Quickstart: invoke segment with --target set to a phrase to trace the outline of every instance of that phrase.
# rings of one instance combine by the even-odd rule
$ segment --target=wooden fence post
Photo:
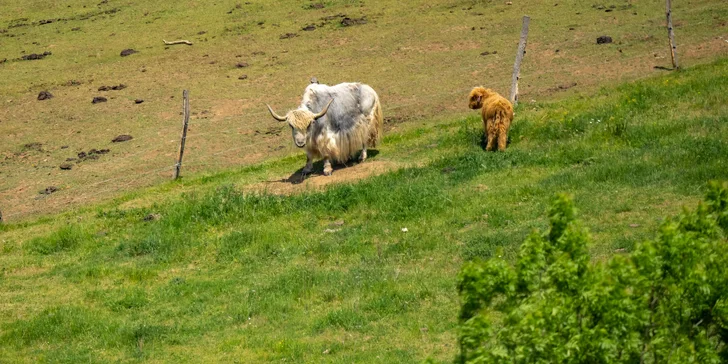
[[[676,46],[674,38],[674,31],[672,21],[671,0],[666,0],[666,12],[668,33],[670,45],[672,63],[675,70],[679,69],[678,59],[677,55]]]
[[[530,17],[524,16],[523,18],[522,29],[513,73],[512,78],[512,83],[510,95],[510,100],[512,104],[516,105],[518,100],[518,83],[520,76],[520,68],[523,57],[525,53],[530,20]]]
[[[183,157],[188,127],[190,110],[189,103],[189,94],[188,90],[183,90],[183,112],[184,116],[183,123],[183,128],[179,153],[178,161],[175,166],[176,169],[174,179],[178,179],[180,175],[180,171]]]

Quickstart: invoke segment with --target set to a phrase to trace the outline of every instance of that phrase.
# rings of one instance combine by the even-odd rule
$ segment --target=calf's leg
[[[359,159],[360,162],[364,162],[367,158],[367,147],[365,144],[361,152]]]
[[[494,150],[496,145],[495,140],[497,130],[496,129],[493,120],[486,120],[485,123],[485,130],[487,139],[486,150],[488,151],[492,151]]]

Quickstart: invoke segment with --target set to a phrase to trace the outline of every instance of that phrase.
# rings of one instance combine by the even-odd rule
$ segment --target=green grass
[[[327,84],[351,81],[367,82],[380,94],[387,128],[402,134],[436,118],[452,120],[469,112],[464,102],[468,89],[481,84],[508,93],[522,15],[532,16],[527,52],[521,72],[521,99],[526,102],[550,100],[579,95],[589,97],[598,88],[666,72],[653,66],[670,67],[663,2],[615,0],[597,9],[598,2],[575,0],[513,2],[472,0],[344,1],[257,0],[175,1],[69,0],[63,1],[11,0],[0,2],[0,62],[0,96],[0,208],[7,221],[18,221],[107,200],[136,189],[156,185],[170,179],[179,145],[182,89],[190,89],[192,117],[186,147],[183,176],[195,176],[298,154],[287,132],[270,118],[262,103],[270,103],[279,113],[296,106],[312,75]],[[725,38],[728,4],[723,0],[694,0],[672,4],[680,59],[685,68],[727,56]],[[59,165],[93,148],[112,150],[98,159],[75,164],[72,170],[59,170]],[[337,14],[367,19],[369,23],[344,28]],[[53,54],[41,60],[16,61],[20,56],[48,51]],[[195,45],[165,47],[161,40],[190,39]],[[596,37],[607,34],[614,38],[613,44],[596,45]],[[135,139],[124,143],[110,143],[119,134],[131,134]],[[39,196],[37,192],[51,185],[60,189],[50,196]],[[121,91],[98,91],[99,86],[128,85]],[[51,91],[54,99],[37,101],[39,91]],[[135,48],[139,53],[120,58],[121,50]],[[107,103],[91,104],[96,95],[108,97]],[[314,31],[302,31],[303,26],[324,24]],[[41,143],[41,148],[24,149],[29,143]],[[285,33],[297,33],[299,37],[279,39]],[[323,3],[323,10],[309,5]],[[243,61],[250,67],[236,68]]]
[[[403,160],[410,166],[357,182],[333,185],[321,191],[306,191],[288,196],[244,191],[247,184],[302,167],[304,157],[298,156],[134,192],[111,203],[89,207],[49,219],[2,226],[0,337],[0,362],[56,361],[61,362],[155,361],[230,362],[415,362],[431,358],[446,362],[455,358],[458,303],[455,287],[456,274],[464,261],[489,257],[498,252],[512,258],[519,244],[532,230],[546,228],[545,209],[555,192],[572,193],[581,216],[593,233],[592,257],[599,260],[652,235],[663,216],[677,214],[682,206],[698,203],[708,179],[728,180],[728,61],[722,61],[615,88],[606,88],[588,98],[574,98],[552,103],[520,104],[511,135],[512,142],[505,153],[487,153],[482,150],[482,131],[477,117],[446,120],[388,136],[374,160]],[[162,215],[158,220],[143,221],[152,212]],[[127,206],[136,200],[156,202]]]

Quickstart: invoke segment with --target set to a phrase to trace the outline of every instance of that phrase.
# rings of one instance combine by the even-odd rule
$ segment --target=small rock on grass
[[[238,77],[239,80],[243,80],[248,79],[248,75],[244,74],[245,75],[241,75],[240,77]]]
[[[134,100],[135,104],[140,104],[144,102],[144,100],[142,99],[136,99]]]
[[[73,166],[69,163],[64,163],[59,166],[59,168],[62,170],[71,170]]]
[[[103,102],[107,102],[107,98],[98,96],[100,97],[94,97],[92,101],[92,104],[102,103]]]

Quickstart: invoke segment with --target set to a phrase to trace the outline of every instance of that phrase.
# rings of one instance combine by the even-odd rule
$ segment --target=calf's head
[[[298,109],[289,111],[285,117],[281,116],[274,112],[272,108],[268,104],[267,106],[273,118],[281,122],[287,122],[291,128],[293,140],[296,146],[302,149],[306,144],[307,137],[314,121],[325,115],[329,107],[333,101],[333,98],[324,108],[323,110],[316,114],[306,109]]]

